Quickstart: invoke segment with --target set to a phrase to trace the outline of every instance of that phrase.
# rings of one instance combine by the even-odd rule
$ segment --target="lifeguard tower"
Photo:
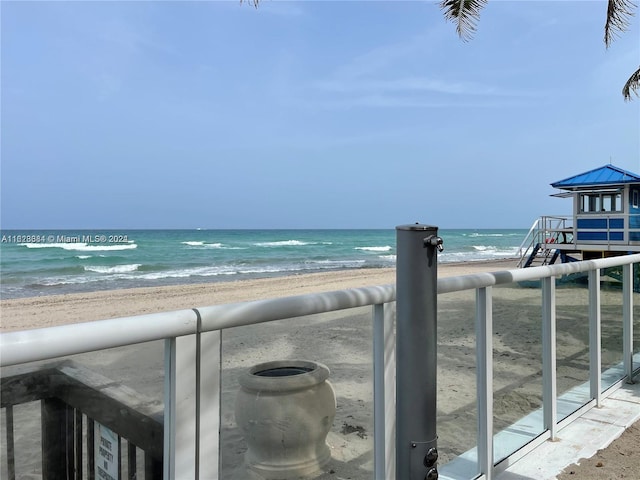
[[[551,186],[562,191],[551,196],[573,199],[573,216],[543,216],[535,221],[519,250],[520,259],[517,267],[525,268],[530,266],[549,265],[558,261],[565,262],[594,259],[640,252],[640,175],[630,172],[610,164],[552,183]]]

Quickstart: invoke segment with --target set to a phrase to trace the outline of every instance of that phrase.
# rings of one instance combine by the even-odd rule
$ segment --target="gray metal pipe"
[[[441,248],[442,241],[437,235],[437,227],[417,224],[396,227],[397,237],[396,307],[397,311],[396,340],[396,425],[397,429],[396,444],[396,478],[404,480],[437,480],[436,391],[436,374],[437,354],[436,350],[437,302],[437,250]]]

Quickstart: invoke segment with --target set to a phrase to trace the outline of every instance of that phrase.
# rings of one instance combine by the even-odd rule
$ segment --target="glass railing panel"
[[[499,462],[538,436],[543,432],[542,403],[542,329],[541,289],[528,283],[523,285],[517,284],[509,284],[493,288],[493,298],[494,390],[494,462]]]
[[[7,478],[10,460],[7,436],[8,430],[13,446],[16,478],[35,478],[46,472],[52,478],[66,478],[67,465],[72,465],[72,470],[83,472],[80,478],[87,478],[90,470],[90,450],[94,452],[93,461],[95,478],[108,478],[119,471],[124,478],[153,478],[162,471],[163,429],[164,341],[155,341],[132,346],[116,348],[8,367],[1,368],[3,408],[10,405],[12,412],[2,408],[1,477]],[[8,415],[13,417],[13,428],[7,428]],[[149,476],[145,477],[145,470],[149,470]]]
[[[634,280],[633,307],[633,340],[634,364],[633,366],[634,370],[640,368],[640,361],[635,360],[640,356],[640,263],[633,266],[634,272],[633,276]]]
[[[222,479],[237,479],[252,478],[251,473],[280,472],[283,479],[319,473],[331,478],[373,479],[374,406],[373,401],[372,306],[229,329],[222,333],[222,402],[221,453]],[[328,381],[335,396],[334,404],[322,372],[317,364],[329,367]]]
[[[601,273],[601,371],[602,375],[601,385],[603,392],[624,377],[623,358],[623,302],[621,276],[622,272],[622,267],[603,269]]]
[[[438,319],[437,334],[438,338],[437,405],[437,426],[439,458],[439,464],[443,466],[442,471],[455,478],[474,478],[478,472],[476,447],[478,422],[476,376],[476,336],[475,329],[476,293],[474,289],[459,292],[438,295]]]
[[[10,478],[10,462],[17,478],[26,478],[27,474],[41,475],[41,428],[40,401],[30,401],[0,409],[0,478]],[[9,442],[13,442],[13,449],[9,449]]]
[[[557,367],[556,371],[558,404],[557,405],[557,421],[561,421],[590,401],[589,372],[589,295],[585,276],[583,281],[578,282],[561,276],[557,279],[556,296],[556,357]]]

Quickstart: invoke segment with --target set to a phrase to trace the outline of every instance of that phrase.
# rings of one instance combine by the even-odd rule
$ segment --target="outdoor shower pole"
[[[436,384],[437,252],[442,250],[442,239],[437,236],[437,227],[417,224],[397,226],[396,307],[397,314],[396,335],[396,480],[434,480],[438,478],[437,464],[436,407]]]

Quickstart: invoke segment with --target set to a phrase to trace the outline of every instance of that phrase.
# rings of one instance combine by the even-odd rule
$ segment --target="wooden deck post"
[[[55,480],[71,478],[69,468],[69,460],[73,461],[73,457],[72,452],[68,452],[68,442],[67,435],[69,427],[68,424],[69,420],[73,421],[72,414],[72,409],[59,399],[55,398],[42,399],[41,408],[42,436],[42,468],[44,480]],[[73,440],[71,443],[73,447]]]

